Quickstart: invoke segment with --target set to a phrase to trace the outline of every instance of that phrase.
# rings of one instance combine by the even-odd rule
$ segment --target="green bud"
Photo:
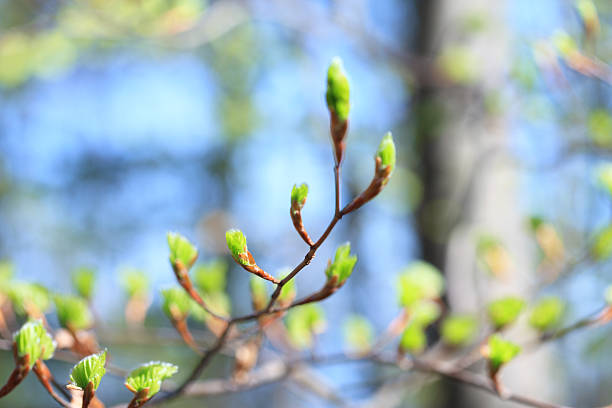
[[[150,284],[149,279],[147,275],[144,271],[138,269],[132,268],[127,268],[122,270],[121,275],[121,283],[124,289],[127,293],[129,298],[137,296],[141,296],[142,297],[146,296],[149,289]]]
[[[336,56],[332,61],[329,67],[327,77],[327,87],[326,98],[329,111],[334,111],[341,121],[344,121],[348,119],[350,108],[349,96],[350,92],[349,82],[343,67],[342,60]]]
[[[443,322],[441,328],[441,332],[442,340],[448,345],[454,347],[459,347],[467,345],[473,341],[478,329],[478,325],[477,321],[473,316],[465,315],[454,315],[446,318]]]
[[[351,247],[348,242],[337,248],[334,259],[328,266],[325,272],[328,280],[333,277],[337,277],[337,285],[342,285],[351,275],[357,260],[357,256],[350,254]]]
[[[607,259],[612,255],[612,224],[602,229],[595,235],[593,243],[591,247],[591,254],[595,260],[599,261]]]
[[[437,299],[442,295],[444,288],[444,279],[438,269],[428,263],[421,261],[417,261],[410,264],[398,277],[399,299],[401,306],[408,307],[420,300],[425,299]]]
[[[185,290],[179,287],[170,287],[172,288],[165,289],[161,291],[163,299],[162,305],[162,309],[167,316],[171,319],[182,319],[187,317],[192,307],[192,300],[185,291]]]
[[[250,290],[252,299],[254,305],[258,305],[260,307],[265,307],[269,297],[267,288],[266,281],[257,276],[253,275],[250,279]],[[282,290],[281,293],[282,296]]]
[[[212,293],[225,291],[226,286],[226,277],[228,269],[228,266],[226,262],[220,260],[216,260],[203,264],[196,265],[193,273],[195,285],[204,293]]]
[[[197,258],[198,254],[197,248],[186,238],[179,234],[172,232],[167,232],[167,239],[170,252],[169,259],[173,266],[179,260],[186,268],[190,268]]]
[[[391,132],[387,132],[381,141],[377,151],[376,156],[381,159],[381,164],[383,169],[390,167],[390,174],[394,171],[396,163],[396,150],[394,142],[392,136]]]
[[[58,295],[54,297],[58,319],[62,327],[78,330],[87,329],[91,327],[93,323],[93,316],[89,308],[88,303],[85,299],[77,296],[65,295],[62,296]]]
[[[290,279],[282,288],[280,294],[278,298],[279,303],[283,303],[285,304],[292,301],[296,297],[297,293],[297,289],[295,279]],[[279,274],[281,280],[285,278],[289,274],[290,270]]]
[[[324,311],[318,304],[307,304],[291,309],[287,315],[287,329],[291,343],[298,349],[306,349],[312,346],[314,341],[314,336],[324,331],[326,324]]]
[[[78,294],[82,297],[89,300],[92,296],[94,289],[96,274],[94,270],[90,268],[80,267],[73,272],[72,277],[72,283]]]
[[[30,369],[39,357],[41,352],[40,341],[37,331],[33,322],[30,322],[23,325],[19,331],[15,333],[13,339],[16,345],[18,356],[23,357],[29,354]]]
[[[105,349],[104,351],[88,356],[79,361],[72,369],[70,376],[71,385],[80,389],[85,390],[90,382],[93,383],[94,392],[98,388],[101,380],[105,373],[105,365],[107,352]]]
[[[427,345],[427,339],[425,333],[423,329],[420,325],[412,323],[407,326],[403,332],[400,341],[400,349],[405,352],[408,352],[412,354],[419,354],[424,351]]]
[[[440,317],[441,313],[441,309],[440,305],[436,302],[429,300],[421,300],[413,305],[409,310],[412,322],[422,327],[426,327],[433,323]]]
[[[50,308],[50,300],[48,290],[41,285],[25,282],[11,282],[8,291],[8,296],[12,303],[14,309],[17,314],[23,316],[27,314],[31,307],[35,307],[38,312],[44,313]]]
[[[505,340],[497,334],[493,334],[488,341],[488,358],[493,369],[494,370],[498,370],[503,365],[509,362],[513,359],[520,353],[521,349],[519,346],[509,341]]]
[[[498,329],[514,322],[525,307],[525,302],[520,298],[511,296],[496,300],[490,303],[489,304],[487,309],[489,318],[494,326]]]
[[[343,331],[345,342],[349,349],[361,352],[369,350],[373,344],[374,338],[374,330],[370,322],[364,316],[353,315],[347,319],[343,327]]]
[[[539,300],[532,309],[529,319],[529,324],[534,328],[541,332],[549,331],[557,326],[561,321],[565,308],[565,303],[558,298],[551,296]]]
[[[606,109],[595,109],[589,113],[588,124],[589,135],[595,144],[602,147],[609,147],[612,143],[612,116]]]
[[[153,361],[142,365],[133,370],[126,379],[126,385],[133,393],[138,393],[148,389],[146,397],[148,400],[160,391],[162,381],[171,377],[178,371],[178,366],[165,362]]]
[[[292,208],[296,207],[301,210],[307,198],[308,190],[308,185],[304,183],[300,185],[294,185],[291,192],[291,202]]]
[[[249,265],[248,256],[247,251],[248,253],[247,243],[245,235],[240,230],[236,229],[231,229],[226,232],[226,239],[228,248],[233,258],[238,262],[243,265]]]

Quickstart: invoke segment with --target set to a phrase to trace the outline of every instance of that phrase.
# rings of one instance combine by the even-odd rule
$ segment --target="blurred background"
[[[159,289],[175,282],[167,257],[166,231],[179,231],[198,244],[202,261],[228,260],[227,288],[233,316],[250,312],[247,273],[230,262],[223,237],[226,229],[236,227],[244,231],[259,265],[274,274],[297,264],[307,251],[288,218],[290,188],[306,181],[311,189],[302,217],[311,236],[318,237],[332,217],[334,193],[328,112],[324,101],[326,68],[333,57],[340,55],[350,78],[352,110],[342,185],[344,204],[360,192],[372,178],[374,152],[385,131],[392,130],[398,149],[398,166],[388,186],[376,200],[342,220],[311,265],[297,277],[298,294],[305,295],[320,288],[325,265],[338,244],[349,240],[359,258],[354,274],[340,292],[322,304],[329,324],[315,346],[330,353],[343,350],[342,322],[355,313],[365,316],[380,333],[397,314],[396,276],[409,262],[421,258],[443,270],[448,282],[446,300],[451,311],[478,315],[484,302],[502,294],[518,294],[531,300],[550,293],[565,299],[567,323],[601,307],[611,264],[585,256],[595,233],[610,224],[610,197],[596,181],[595,172],[612,152],[610,73],[612,3],[607,1],[537,0],[350,0],[21,0],[0,0],[0,257],[14,262],[15,279],[41,283],[57,292],[71,293],[74,268],[85,266],[97,270],[93,302],[99,342],[110,349],[114,363],[126,368],[153,358],[177,363],[185,376],[195,360],[161,312]],[[611,333],[606,326],[572,335],[516,359],[503,378],[517,392],[573,406],[600,406],[612,402]],[[395,375],[392,369],[361,363],[316,368],[316,373],[347,403],[368,406],[442,407],[515,406],[440,380],[420,387],[419,374]],[[168,406],[331,406],[335,404],[288,381],[241,393],[174,402]],[[140,268],[149,280],[152,304],[146,318],[147,335],[131,335],[123,314],[128,300],[121,277],[126,268]],[[51,402],[30,377],[0,407],[43,407]],[[552,260],[528,220],[537,215],[563,241],[560,256]],[[121,378],[107,377],[98,393],[108,406],[129,400]],[[220,357],[204,376],[227,377],[229,362]],[[12,368],[10,352],[0,352],[0,378],[6,378]],[[50,365],[58,379],[66,379],[71,365],[54,361]],[[530,334],[518,328],[518,340]]]

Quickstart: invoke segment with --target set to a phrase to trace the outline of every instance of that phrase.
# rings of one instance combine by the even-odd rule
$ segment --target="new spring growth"
[[[168,317],[178,333],[189,347],[199,352],[199,350],[188,328],[186,320],[192,308],[192,300],[184,290],[178,287],[167,288],[161,291],[163,299],[162,304],[162,309]]]
[[[33,320],[23,325],[13,336],[13,347],[15,363],[15,367],[6,384],[0,390],[0,398],[6,395],[22,382],[34,365],[40,360],[46,360],[52,357],[55,350],[55,343],[43,326],[41,320]]]
[[[257,277],[253,275],[250,280],[250,290],[253,308],[255,311],[259,311],[265,309],[269,298],[268,293],[265,282]]]
[[[396,149],[391,132],[387,132],[380,143],[375,156],[375,169],[374,176],[370,184],[364,191],[345,207],[343,213],[349,213],[359,208],[363,205],[377,196],[388,182],[396,166]]]
[[[495,329],[498,330],[513,323],[518,317],[525,307],[525,301],[518,297],[508,296],[489,303],[487,310],[489,318]]]
[[[72,331],[85,330],[90,328],[93,324],[93,316],[85,299],[77,296],[65,295],[62,296],[58,295],[54,297],[58,319],[61,326]]]
[[[350,276],[357,261],[357,256],[350,254],[350,244],[348,242],[337,248],[333,262],[329,261],[325,272],[327,277],[327,281],[332,283],[336,289],[341,287]]]
[[[86,357],[79,361],[72,369],[70,376],[70,384],[68,384],[67,388],[75,390],[79,390],[83,391],[83,397],[82,408],[87,408],[95,396],[95,392],[99,386],[100,382],[106,371],[105,367],[107,351],[105,350]]]
[[[190,297],[203,308],[208,311],[208,307],[194,287],[189,276],[189,271],[195,262],[198,256],[198,249],[186,238],[177,233],[169,232],[167,238],[170,254],[169,259],[176,277],[179,283],[185,290]]]
[[[326,99],[328,108],[330,112],[330,129],[334,150],[334,154],[336,165],[340,164],[344,155],[345,145],[345,138],[348,126],[348,117],[350,109],[350,104],[349,100],[350,90],[349,83],[340,58],[335,57],[332,61],[328,69]]]
[[[242,231],[235,229],[231,229],[226,232],[226,239],[228,248],[234,260],[247,271],[267,280],[271,281],[275,283],[279,283],[278,280],[261,269],[256,263],[251,253],[248,251],[246,238]]]
[[[128,408],[137,408],[143,405],[160,391],[162,381],[171,377],[178,371],[178,366],[165,362],[154,361],[141,365],[135,369],[127,376],[125,385],[129,390],[135,394],[133,399],[128,406]]]
[[[306,231],[304,227],[301,215],[301,211],[306,201],[308,192],[308,187],[305,183],[298,186],[294,184],[291,194],[291,200],[290,215],[294,226],[297,232],[308,245],[312,246],[314,243]]]
[[[498,334],[494,334],[488,338],[488,342],[481,350],[481,354],[488,359],[489,373],[491,379],[498,394],[502,395],[503,393],[502,387],[498,378],[498,374],[501,367],[509,362],[513,359],[520,353],[521,349],[519,346],[509,341],[505,340]]]

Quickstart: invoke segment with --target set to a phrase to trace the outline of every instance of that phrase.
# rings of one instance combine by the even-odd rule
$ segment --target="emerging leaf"
[[[336,114],[341,121],[347,121],[350,109],[350,103],[349,99],[350,95],[350,91],[349,82],[343,67],[342,61],[339,57],[335,57],[330,64],[327,75],[327,85],[326,98],[328,109]]]
[[[393,140],[391,132],[387,132],[381,141],[381,142],[375,155],[381,160],[381,164],[383,169],[390,167],[389,175],[394,171],[396,163],[396,149]]]
[[[342,285],[350,276],[357,261],[357,256],[350,254],[350,244],[348,242],[337,248],[333,262],[329,263],[325,272],[328,280],[337,277],[337,285]]]
[[[590,137],[596,145],[603,147],[609,147],[612,143],[612,115],[604,109],[596,109],[590,112],[588,120],[588,128]]]
[[[192,300],[185,291],[185,290],[179,287],[173,287],[162,290],[163,303],[162,304],[162,309],[167,316],[172,320],[181,320],[187,317],[192,307]]]
[[[96,275],[95,271],[93,269],[84,267],[80,267],[73,272],[72,277],[72,283],[78,294],[80,296],[86,299],[91,299],[93,292],[95,283]]]
[[[501,328],[514,322],[525,307],[525,302],[521,298],[509,296],[509,297],[502,298],[489,303],[487,310],[489,318],[496,329]]]
[[[148,400],[160,391],[162,381],[173,376],[178,370],[178,366],[165,362],[153,361],[142,365],[133,370],[126,379],[126,387],[135,393],[143,392],[143,390],[148,389],[146,396]]]
[[[236,229],[231,229],[226,232],[226,239],[229,251],[234,259],[238,262],[243,265],[250,265],[248,254],[247,242],[244,234],[240,230]]]
[[[483,235],[478,238],[476,252],[477,250],[478,265],[485,271],[497,277],[504,276],[510,268],[511,260],[509,255],[503,243],[496,237],[488,235]]]
[[[145,272],[141,270],[133,268],[127,268],[121,271],[121,282],[123,287],[126,291],[129,298],[138,297],[145,297],[149,290],[150,284],[149,279]]]
[[[423,328],[419,325],[414,323],[407,326],[402,334],[400,341],[400,350],[414,354],[419,354],[423,352],[427,345],[427,339]]]
[[[591,248],[591,254],[595,260],[599,261],[607,259],[612,255],[612,224],[599,231],[595,236],[593,244]]]
[[[18,355],[22,357],[29,354],[30,369],[38,359],[46,360],[52,357],[56,347],[55,343],[49,334],[43,326],[41,320],[33,320],[24,324],[19,331],[15,333],[13,339],[16,345]]]
[[[509,341],[505,340],[496,333],[489,338],[486,352],[486,356],[489,360],[493,370],[496,371],[503,365],[509,362],[520,353],[521,349],[519,346]]]
[[[75,330],[81,330],[90,328],[93,323],[93,316],[86,300],[80,297],[69,295],[58,295],[54,297],[58,319],[62,327],[69,328]]]
[[[472,342],[477,332],[478,326],[477,320],[473,316],[465,315],[454,315],[446,318],[443,322],[441,328],[441,335],[444,342],[448,345],[454,347],[458,347],[466,345]]]
[[[183,266],[189,269],[193,264],[197,258],[198,252],[196,248],[188,239],[177,233],[173,232],[167,232],[167,239],[170,252],[169,259],[172,265],[176,265],[177,260],[181,262]]]
[[[306,349],[312,346],[314,341],[314,336],[324,331],[326,325],[324,311],[318,304],[308,304],[291,309],[287,316],[287,330],[292,344],[299,349]]]
[[[79,361],[72,369],[70,376],[71,385],[79,389],[84,390],[91,381],[94,391],[98,389],[101,379],[105,373],[105,367],[107,351],[105,350],[86,357]]]
[[[255,310],[259,310],[264,309],[268,301],[268,292],[267,287],[265,281],[260,278],[256,276],[252,276],[250,280],[250,289],[252,301]],[[281,295],[282,297],[282,290]]]
[[[529,319],[529,323],[531,326],[539,331],[544,332],[555,328],[561,321],[565,309],[565,305],[563,301],[556,297],[551,296],[542,299],[536,303],[531,312]]]
[[[444,279],[438,269],[428,263],[421,261],[417,261],[412,263],[402,271],[398,278],[399,298],[400,304],[405,307],[411,306],[416,302],[423,299],[428,299],[433,300],[437,299],[442,295],[444,288]]]
[[[8,291],[8,296],[12,303],[14,309],[16,313],[22,316],[27,315],[33,312],[44,313],[50,308],[50,302],[48,290],[44,287],[42,285],[24,282],[11,282]]]
[[[204,264],[197,264],[193,272],[194,280],[195,285],[204,293],[212,293],[225,291],[226,285],[226,277],[228,269],[227,263],[221,260],[214,260],[216,261],[211,261]]]
[[[433,323],[440,317],[441,313],[441,307],[437,302],[429,300],[421,300],[413,305],[409,310],[412,322],[422,327],[426,327]]]
[[[374,330],[371,324],[364,316],[354,315],[348,318],[344,325],[343,330],[345,342],[349,349],[359,352],[368,351],[372,346],[374,339]]]
[[[229,317],[231,310],[231,302],[229,296],[223,292],[212,292],[214,293],[204,294],[202,297],[205,303],[212,312],[222,316]],[[190,298],[190,308],[189,313],[197,320],[205,322],[212,316],[192,299]]]
[[[301,210],[307,198],[308,190],[308,185],[304,183],[299,186],[298,185],[294,185],[291,192],[291,208],[295,208]]]
[[[278,301],[281,306],[288,306],[295,298],[297,294],[297,290],[296,286],[295,279],[292,279],[286,283],[281,290],[280,294],[278,298]],[[279,274],[281,280],[285,278],[290,272],[289,270],[285,270]]]

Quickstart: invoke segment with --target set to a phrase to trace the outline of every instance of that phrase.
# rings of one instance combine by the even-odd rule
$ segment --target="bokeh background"
[[[112,351],[114,362],[126,368],[153,358],[174,361],[185,375],[195,358],[181,343],[160,311],[158,289],[175,281],[167,259],[166,231],[177,230],[197,242],[202,260],[227,259],[223,232],[232,226],[244,230],[259,264],[273,274],[299,263],[307,249],[294,231],[288,215],[290,190],[294,183],[307,182],[311,190],[303,215],[309,233],[318,237],[333,214],[333,166],[324,96],[326,68],[333,56],[340,56],[350,77],[352,110],[342,185],[344,204],[369,183],[373,168],[372,157],[383,133],[392,130],[398,147],[398,167],[386,190],[374,201],[342,221],[309,267],[297,277],[298,293],[306,294],[320,288],[326,263],[339,243],[350,241],[359,259],[354,275],[336,296],[323,303],[329,325],[316,347],[332,352],[342,350],[342,322],[354,312],[366,316],[380,333],[397,314],[396,274],[413,259],[424,259],[444,271],[448,279],[447,301],[453,311],[478,313],[478,305],[498,293],[517,293],[534,300],[543,293],[559,295],[568,302],[567,322],[594,311],[603,303],[603,290],[610,278],[609,263],[588,261],[543,276],[536,241],[530,235],[526,220],[535,213],[552,223],[565,243],[566,260],[580,259],[596,231],[610,223],[610,198],[592,176],[612,150],[612,125],[608,61],[612,56],[610,26],[612,3],[596,0],[598,29],[571,0],[384,0],[287,0],[108,0],[0,1],[0,257],[14,262],[17,279],[39,282],[62,294],[72,292],[70,273],[81,265],[98,270],[94,302],[99,340]],[[506,375],[514,390],[575,406],[600,406],[611,402],[610,328],[604,327],[574,334],[519,359]],[[420,388],[417,374],[395,375],[392,370],[365,364],[318,367],[317,371],[347,402],[369,406],[513,406],[441,381]],[[170,406],[329,406],[333,404],[288,382],[243,393],[176,402]],[[147,317],[148,336],[131,336],[124,320],[125,297],[119,275],[128,266],[143,269],[151,281],[153,302]],[[503,242],[502,278],[478,268],[478,237],[486,233]],[[250,312],[247,273],[231,264],[227,285],[234,315]],[[32,378],[0,403],[0,407],[42,407],[51,402]],[[108,406],[129,399],[120,379],[107,376],[99,393]],[[206,373],[207,377],[226,377],[229,363],[221,357]],[[0,378],[5,378],[12,368],[10,353],[0,352]],[[67,378],[70,364],[53,362],[56,378]],[[394,387],[379,388],[392,377]]]

